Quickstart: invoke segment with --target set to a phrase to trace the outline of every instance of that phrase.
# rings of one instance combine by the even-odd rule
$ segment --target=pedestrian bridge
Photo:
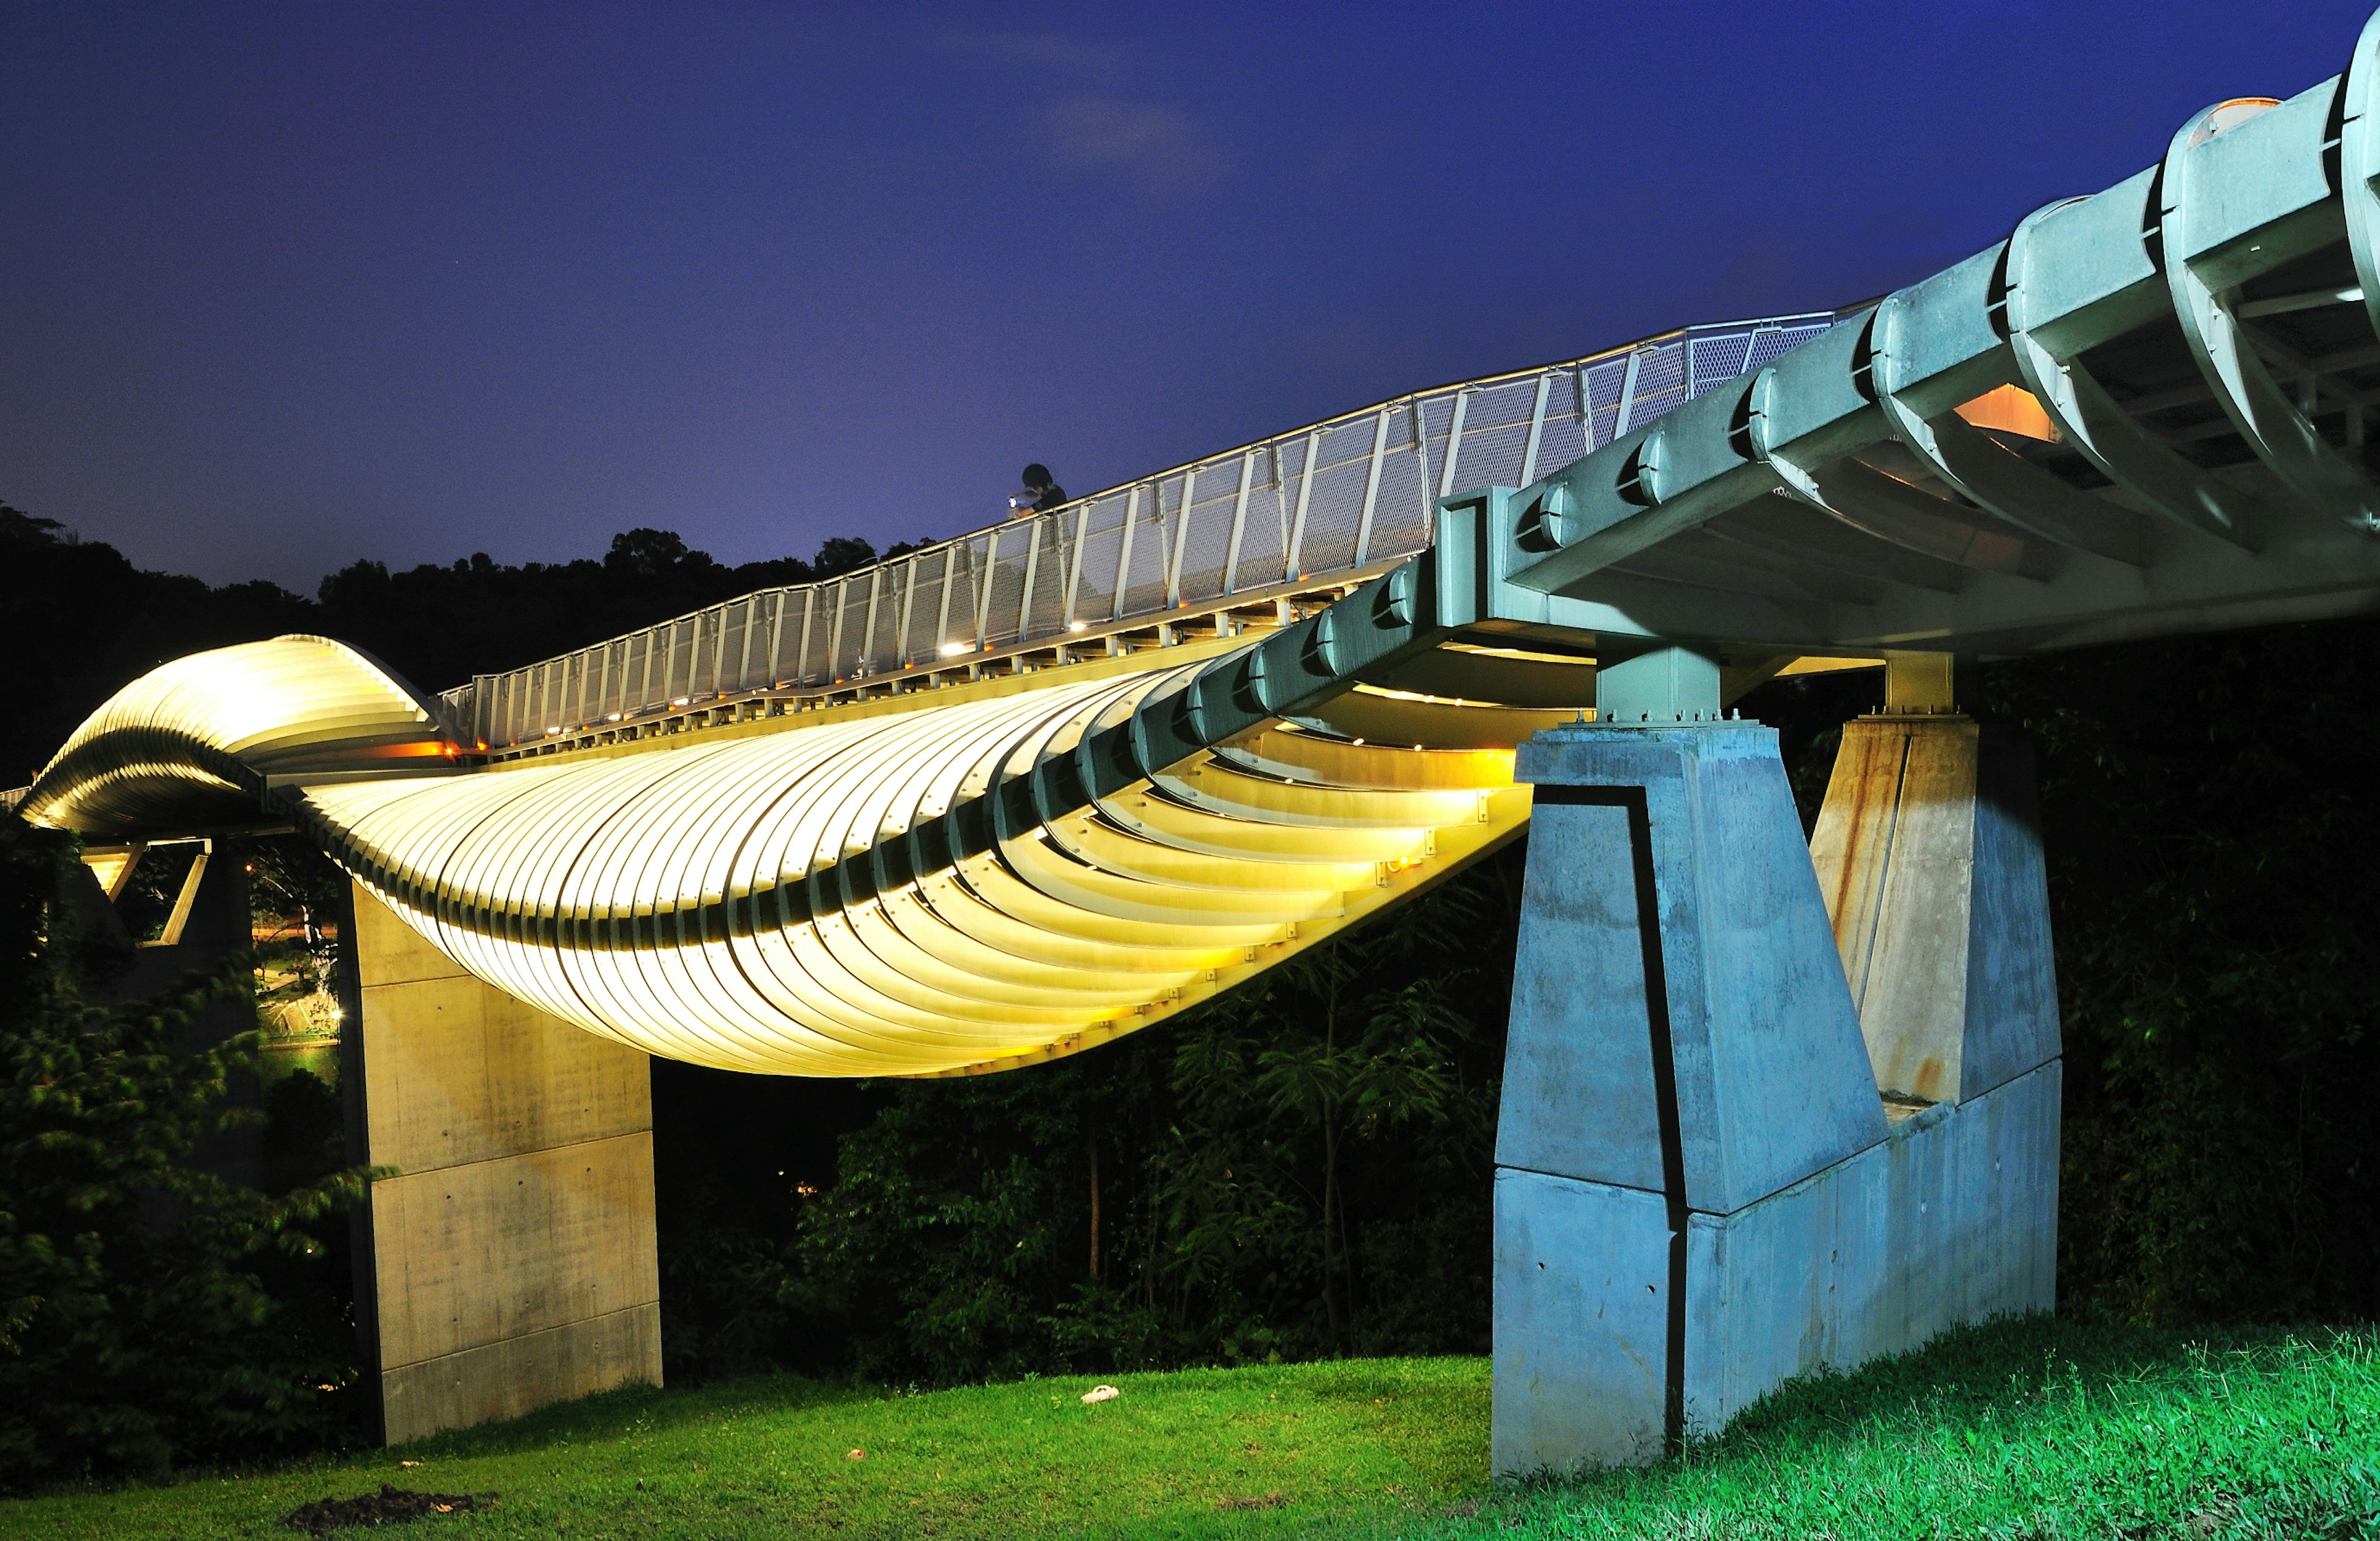
[[[24,818],[115,845],[296,824],[430,953],[507,1000],[635,1050],[737,1070],[817,1076],[1002,1071],[1090,1047],[1190,1007],[1462,868],[1536,821],[1498,1152],[1498,1462],[1508,1467],[1651,1454],[1812,1363],[1853,1363],[1974,1316],[2047,1304],[2054,1251],[2058,1047],[2046,915],[2022,748],[1958,713],[1951,661],[2367,613],[2380,597],[2380,502],[2365,414],[2380,398],[2380,26],[2341,75],[2291,98],[2229,100],[2183,124],[2161,162],[2095,195],[2047,203],[1991,249],[1869,305],[1669,334],[1605,354],[1403,396],[819,584],[769,591],[430,697],[335,639],[287,637],[171,661],[103,705],[18,800]],[[1779,673],[1884,665],[1879,713],[1852,726],[1814,844],[1802,843],[1770,734],[1731,714],[1738,696]]]
[[[1819,314],[1672,334],[1599,357],[1403,397],[828,582],[766,591],[430,698],[334,640],[288,637],[178,661],[133,686],[82,728],[31,792],[27,816],[118,842],[294,819],[445,955],[541,1011],[656,1054],[732,1069],[819,1075],[918,1074],[1002,1068],[1094,1045],[1196,1002],[1442,876],[1520,832],[1529,798],[1511,779],[1514,745],[1595,705],[1593,636],[1540,640],[1432,625],[1420,589],[1442,494],[1463,474],[1512,481],[1573,460],[1828,328]],[[1300,651],[1258,686],[1246,682],[1287,640]],[[1747,653],[1744,685],[1794,659]]]

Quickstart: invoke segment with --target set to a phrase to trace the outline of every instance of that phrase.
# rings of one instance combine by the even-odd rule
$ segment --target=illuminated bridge
[[[2380,508],[2365,413],[2380,397],[2379,22],[2344,73],[2293,98],[2227,101],[2184,124],[2162,162],[2098,194],[2047,204],[1991,249],[1871,305],[1669,334],[1595,357],[1403,396],[820,584],[768,591],[430,698],[336,641],[287,637],[170,662],[102,707],[18,801],[24,818],[84,834],[96,862],[144,843],[295,824],[354,875],[358,1057],[370,1154],[407,1171],[374,1190],[380,1361],[392,1438],[659,1370],[650,1329],[650,1152],[638,1051],[732,1069],[816,1076],[995,1072],[1090,1047],[1196,1004],[1461,868],[1535,823],[1498,1155],[1496,1459],[1500,1469],[1645,1456],[1726,1418],[1787,1374],[1909,1346],[1961,1319],[2048,1304],[2054,1277],[2058,1053],[2055,985],[2025,748],[1957,711],[1952,661],[2368,612],[2380,595]],[[1738,696],[1778,673],[1883,665],[1883,710],[1850,726],[1815,838],[1803,843],[1770,732],[1730,715]],[[476,1168],[547,1207],[446,1211]],[[522,1079],[588,1107],[586,1126],[516,1109]],[[609,1141],[618,1170],[563,1171]],[[455,1261],[504,1234],[510,1263]],[[615,1219],[630,1243],[571,1252]]]

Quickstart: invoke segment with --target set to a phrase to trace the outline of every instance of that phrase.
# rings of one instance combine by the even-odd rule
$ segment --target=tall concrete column
[[[1521,749],[1517,775],[1536,787],[1497,1155],[1493,1466],[1500,1473],[1648,1462],[1693,1434],[1710,1433],[1790,1376],[1911,1348],[1955,1323],[2048,1304],[2042,1216],[2055,1216],[2055,1063],[2035,1066],[1973,1107],[1901,1105],[1888,1118],[1827,906],[1770,729],[1718,721],[1715,679],[1658,659],[1626,682],[1631,719],[1542,733]]]
[[[354,1156],[401,1172],[374,1183],[358,1226],[358,1315],[376,1358],[384,1438],[394,1444],[635,1382],[662,1381],[649,1058],[544,1014],[464,973],[360,887],[353,892],[352,997],[344,1065]]]

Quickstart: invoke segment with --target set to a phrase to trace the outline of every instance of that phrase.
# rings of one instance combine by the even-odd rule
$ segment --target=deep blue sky
[[[1577,354],[1682,322],[1828,305],[1900,285],[1985,246],[2051,197],[2094,191],[2156,159],[2183,117],[2224,96],[2293,93],[2342,68],[2366,11],[2356,4],[1464,5],[1062,6],[33,6],[0,0],[0,499],[115,543],[145,565],[298,587],[361,555],[404,564],[484,550],[505,562],[595,554],[629,525],[671,527],[728,561],[811,551],[826,534],[947,535],[994,518],[1026,458],[1045,459],[1076,493],[1422,384]]]

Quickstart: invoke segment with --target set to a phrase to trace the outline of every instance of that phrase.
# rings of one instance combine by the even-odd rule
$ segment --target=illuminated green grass
[[[1488,1366],[1477,1359],[1376,1360],[1112,1377],[1123,1396],[1093,1407],[1078,1401],[1091,1379],[1047,1380],[903,1396],[767,1378],[672,1392],[627,1390],[500,1426],[303,1469],[0,1503],[0,1535],[75,1537],[290,1536],[278,1518],[309,1499],[376,1491],[380,1485],[500,1496],[492,1512],[427,1520],[401,1534],[419,1541],[491,1537],[1063,1536],[1742,1537],[2380,1537],[2380,1339],[2369,1330],[2249,1334],[2213,1339],[2032,1320],[1959,1334],[1913,1358],[1788,1388],[1718,1439],[1659,1469],[1517,1486],[1488,1482]]]
[[[2380,1339],[2369,1330],[2235,1335],[2193,1341],[2181,1335],[2033,1320],[1950,1335],[1920,1355],[1874,1366],[1855,1377],[1810,1380],[1782,1389],[1718,1438],[1660,1468],[1502,1490],[1466,1519],[1406,1526],[1402,1534],[1437,1537],[1891,1538],[1977,1537],[2205,1541],[2217,1537],[2380,1537]]]
[[[313,1498],[375,1492],[382,1482],[426,1491],[501,1495],[493,1512],[426,1521],[399,1533],[413,1541],[488,1537],[1033,1536],[1118,1532],[1153,1535],[1235,1535],[1307,1527],[1318,1514],[1394,1511],[1405,1502],[1478,1487],[1485,1477],[1488,1375],[1480,1359],[1404,1359],[1112,1377],[1123,1396],[1090,1407],[1079,1401],[1094,1378],[1034,1381],[905,1396],[840,1390],[792,1379],[747,1380],[683,1392],[622,1391],[489,1429],[298,1472],[0,1504],[0,1535],[67,1537],[291,1536],[278,1518]]]

